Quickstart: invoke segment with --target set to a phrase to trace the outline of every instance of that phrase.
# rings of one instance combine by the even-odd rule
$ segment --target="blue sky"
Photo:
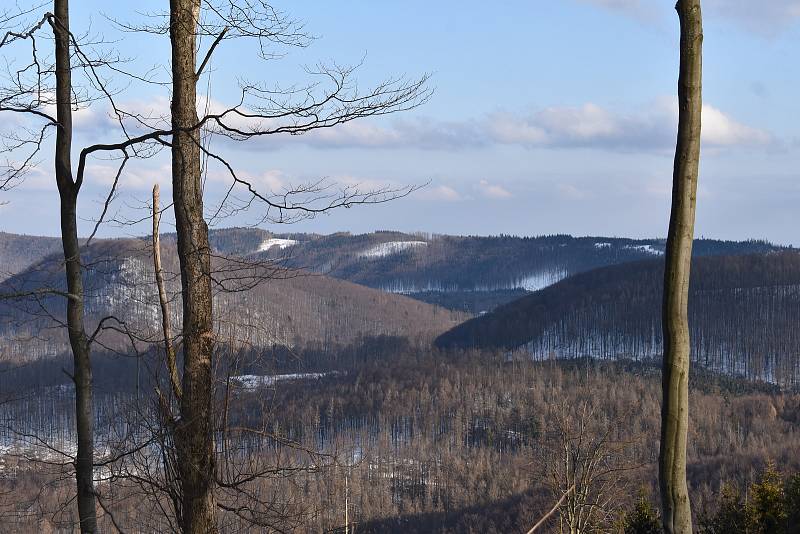
[[[357,232],[383,229],[468,234],[569,234],[656,237],[666,234],[674,141],[678,24],[671,2],[656,0],[591,0],[476,2],[297,1],[277,6],[301,21],[317,39],[306,49],[287,50],[284,58],[262,63],[244,42],[223,42],[212,63],[211,100],[225,102],[235,97],[239,76],[287,85],[309,80],[302,67],[320,62],[362,63],[357,80],[365,88],[390,75],[430,73],[435,94],[424,106],[402,114],[353,123],[322,135],[295,136],[235,146],[217,145],[243,174],[274,190],[320,178],[347,184],[380,185],[430,184],[409,197],[388,204],[345,210],[292,226],[264,226],[273,231]],[[731,239],[764,238],[799,245],[800,165],[800,102],[795,96],[800,85],[800,0],[705,0],[704,141],[698,202],[697,235]],[[0,230],[49,235],[57,234],[57,202],[48,155],[26,181],[1,199]],[[130,165],[111,212],[130,219],[140,215],[154,180],[169,190],[169,163],[162,157]],[[168,64],[168,38],[127,34],[116,45],[139,68]],[[87,231],[109,184],[110,163],[94,162],[81,202]],[[111,39],[118,37],[101,16],[106,2],[82,1],[72,5],[72,30],[90,27]],[[168,94],[160,88],[132,87],[118,98],[126,107],[162,111],[168,106]],[[96,106],[78,120],[78,144],[119,135],[108,128],[104,110]],[[207,185],[207,205],[214,205],[225,185],[224,174],[211,168]],[[121,228],[109,223],[100,232],[106,236],[147,233],[146,225]],[[222,221],[222,226],[255,223],[258,212]],[[113,13],[118,19],[142,19],[127,3]],[[136,2],[136,11],[157,11],[167,2]]]

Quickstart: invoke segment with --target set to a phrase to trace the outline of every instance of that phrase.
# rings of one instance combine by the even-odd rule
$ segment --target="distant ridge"
[[[285,269],[270,262],[255,263],[217,254],[213,262],[215,310],[220,337],[231,336],[254,350],[279,345],[290,347],[346,345],[361,337],[388,335],[429,342],[437,335],[463,320],[466,316],[400,295],[388,293],[308,271]],[[109,322],[114,328],[104,332],[98,339],[103,348],[125,352],[132,350],[130,340],[122,330],[130,329],[143,347],[160,339],[160,313],[152,268],[151,249],[147,239],[99,240],[84,250],[87,321],[87,329],[92,332],[102,318],[115,317],[126,323]],[[66,331],[55,322],[63,319],[65,310],[63,297],[42,291],[64,291],[62,260],[59,253],[54,253],[0,283],[0,295],[36,293],[35,298],[0,299],[0,357],[14,361],[35,360],[54,356],[67,349]],[[173,238],[166,236],[162,245],[162,257],[174,324],[180,324],[179,273]]]
[[[554,283],[568,276],[600,267],[651,258],[663,253],[664,240],[552,235],[535,237],[499,236],[461,236],[398,232],[389,230],[363,234],[341,232],[328,235],[301,233],[274,233],[258,228],[212,229],[210,239],[216,255],[270,261],[389,292],[402,293],[415,299],[460,311],[477,314]],[[0,266],[5,265],[5,271],[18,272],[49,254],[61,251],[58,239],[0,234]],[[700,239],[695,242],[694,252],[696,256],[758,253],[786,249],[765,241],[753,240],[738,242]],[[174,242],[174,235],[163,234],[163,242]]]

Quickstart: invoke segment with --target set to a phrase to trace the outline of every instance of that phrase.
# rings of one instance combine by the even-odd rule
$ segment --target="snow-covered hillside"
[[[358,256],[364,258],[377,258],[389,256],[417,248],[427,246],[427,242],[423,241],[392,241],[375,245],[359,253]]]
[[[646,253],[651,254],[656,256],[663,255],[663,251],[659,250],[655,248],[649,244],[643,245],[628,245],[623,248],[631,250],[637,250]]]
[[[262,242],[258,249],[259,252],[263,252],[268,250],[274,247],[278,247],[280,250],[296,245],[299,241],[291,239],[275,238],[269,238]]]

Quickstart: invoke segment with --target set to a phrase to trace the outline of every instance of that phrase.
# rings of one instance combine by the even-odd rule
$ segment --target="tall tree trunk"
[[[55,0],[53,26],[55,42],[56,78],[56,111],[58,124],[55,151],[55,174],[60,197],[60,219],[68,296],[67,303],[67,326],[74,363],[73,380],[75,385],[76,405],[77,453],[75,464],[77,487],[77,500],[81,532],[92,533],[97,532],[96,508],[93,484],[93,461],[94,457],[93,426],[94,421],[92,391],[92,377],[89,342],[84,325],[84,293],[77,223],[77,201],[80,185],[73,180],[71,164],[72,134],[72,96],[68,0]]]
[[[198,122],[196,107],[196,33],[200,4],[199,0],[170,0],[170,33],[172,49],[173,92],[171,106],[173,135],[172,156],[173,199],[177,234],[177,247],[181,271],[183,316],[183,390],[180,402],[181,417],[175,435],[182,495],[181,521],[184,534],[216,533],[213,487],[214,475],[212,393],[212,355],[214,347],[210,255],[207,226],[203,214],[203,205],[199,132],[193,128]]]
[[[678,85],[679,120],[674,167],[672,204],[666,248],[662,314],[664,353],[662,377],[662,416],[659,464],[659,476],[662,505],[662,519],[665,532],[671,534],[686,534],[692,532],[691,508],[686,481],[686,458],[688,423],[688,381],[690,362],[690,345],[687,310],[696,203],[696,194],[700,155],[701,114],[702,108],[702,46],[703,36],[700,0],[679,0],[676,7],[680,21],[680,71]]]

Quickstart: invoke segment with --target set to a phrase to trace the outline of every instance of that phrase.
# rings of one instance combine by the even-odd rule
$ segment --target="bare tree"
[[[74,177],[71,160],[72,146],[72,112],[74,101],[72,79],[72,36],[70,32],[68,0],[55,0],[53,13],[47,13],[36,24],[22,32],[7,32],[2,43],[3,47],[19,40],[30,40],[33,53],[31,66],[37,69],[37,74],[31,85],[25,86],[24,77],[27,67],[18,71],[18,84],[5,90],[0,103],[0,111],[35,115],[47,121],[39,135],[26,142],[34,145],[33,154],[40,148],[49,126],[56,128],[54,168],[56,181],[60,198],[60,222],[66,280],[66,325],[74,361],[72,379],[75,385],[77,444],[75,467],[77,486],[77,500],[81,532],[95,532],[97,528],[96,509],[93,483],[94,446],[92,388],[92,377],[90,359],[90,343],[84,323],[84,294],[80,247],[77,223],[77,201],[83,178],[82,170]],[[47,68],[40,63],[36,43],[36,33],[46,22],[52,29],[56,63],[51,67],[55,80],[55,116],[51,116],[40,108],[46,102],[48,89],[43,82],[43,70]],[[7,167],[3,186],[9,186],[22,176],[31,158],[21,165]],[[20,137],[20,142],[11,148],[18,148],[24,144]]]
[[[220,164],[231,177],[231,187],[214,215],[235,213],[256,203],[263,207],[262,221],[285,222],[356,204],[383,202],[404,194],[409,190],[385,190],[362,192],[350,187],[335,191],[321,181],[278,193],[261,191],[238,174],[233,165],[203,142],[201,131],[240,141],[280,133],[299,134],[365,117],[386,114],[417,106],[429,97],[424,78],[411,83],[392,79],[361,96],[351,84],[352,68],[320,69],[318,73],[333,85],[318,98],[315,84],[301,91],[271,89],[262,84],[241,83],[241,100],[231,107],[197,116],[197,85],[217,46],[228,39],[250,39],[258,42],[258,54],[263,58],[274,57],[267,46],[276,43],[302,46],[307,40],[300,27],[263,1],[238,2],[198,0],[171,0],[168,24],[172,53],[171,141],[172,159],[173,198],[181,278],[183,313],[182,337],[183,365],[180,389],[173,387],[173,394],[179,397],[180,416],[175,422],[175,439],[181,498],[177,514],[184,533],[208,533],[218,531],[214,487],[217,482],[228,489],[236,486],[229,481],[216,480],[214,435],[213,380],[215,341],[212,286],[214,282],[203,194],[203,158]],[[206,35],[213,40],[202,60],[197,61],[198,40]],[[248,197],[243,203],[231,203],[235,188],[243,190]],[[252,518],[252,510],[242,506],[233,511]],[[144,31],[163,32],[164,28],[149,27]],[[291,102],[300,93],[300,103]]]
[[[546,471],[549,486],[554,496],[561,496],[556,508],[559,514],[559,532],[573,534],[613,531],[613,522],[627,484],[626,474],[637,467],[625,460],[625,453],[631,442],[618,440],[621,425],[618,421],[607,419],[585,400],[574,406],[563,404],[555,408],[553,415],[554,428],[549,434],[540,460]]]
[[[76,460],[77,500],[82,533],[96,533],[97,524],[93,483],[94,453],[94,412],[92,400],[92,378],[89,342],[84,323],[84,292],[77,222],[77,202],[83,176],[73,179],[71,159],[72,143],[72,96],[69,17],[68,0],[54,0],[54,15],[50,20],[55,39],[56,119],[55,173],[61,202],[61,231],[64,254],[68,296],[67,301],[67,324],[74,361],[74,377],[76,400],[77,449]]]
[[[308,39],[300,27],[264,2],[218,2],[173,0],[164,26],[144,28],[151,33],[169,33],[172,44],[172,107],[169,127],[120,110],[95,70],[104,62],[88,60],[68,27],[68,0],[56,0],[55,15],[45,14],[39,23],[21,32],[9,32],[2,44],[30,40],[34,59],[21,73],[36,72],[31,86],[15,85],[2,94],[0,111],[25,114],[47,121],[40,135],[10,143],[13,150],[32,147],[30,156],[3,175],[2,189],[11,188],[30,167],[50,126],[57,129],[56,167],[62,203],[67,291],[53,292],[67,299],[67,326],[73,346],[78,414],[79,451],[76,465],[81,526],[84,532],[97,531],[95,506],[99,496],[92,483],[93,466],[90,346],[112,322],[117,330],[131,336],[121,318],[104,317],[90,336],[84,325],[83,265],[80,256],[82,243],[77,238],[77,201],[90,156],[100,153],[119,155],[117,176],[89,241],[93,238],[111,200],[128,158],[142,145],[172,148],[173,194],[181,284],[183,325],[175,343],[181,352],[183,367],[181,377],[170,376],[173,383],[168,393],[179,408],[175,416],[165,409],[165,426],[172,434],[161,439],[175,445],[176,460],[171,463],[179,491],[170,495],[177,522],[184,532],[215,532],[218,527],[214,512],[218,508],[258,524],[268,515],[253,509],[270,505],[242,489],[248,482],[275,469],[262,465],[247,473],[217,473],[214,434],[217,429],[213,382],[215,339],[212,289],[241,291],[275,274],[269,268],[254,276],[241,276],[242,271],[253,272],[253,264],[239,263],[214,273],[202,193],[204,161],[218,164],[231,177],[231,187],[210,216],[215,219],[260,206],[260,221],[282,223],[315,216],[338,207],[384,202],[409,193],[413,188],[387,188],[365,191],[351,185],[339,188],[322,180],[279,191],[262,191],[235,170],[235,166],[212,149],[207,139],[216,135],[236,142],[280,133],[297,134],[332,127],[355,119],[411,109],[428,99],[427,76],[418,80],[388,79],[362,95],[353,82],[354,67],[320,67],[310,73],[320,79],[304,87],[279,88],[256,83],[242,82],[240,101],[222,110],[207,106],[202,116],[197,113],[197,83],[210,66],[212,52],[229,39],[256,40],[258,55],[265,59],[277,57],[268,48],[273,44],[304,46]],[[89,145],[81,151],[74,179],[70,159],[71,113],[79,104],[93,101],[94,95],[81,98],[70,77],[76,67],[84,71],[102,98],[107,98],[125,136],[120,142]],[[58,42],[55,67],[42,69],[35,37],[43,25],[51,24]],[[245,506],[228,507],[215,501],[215,486],[251,503]],[[205,36],[213,40],[202,60],[195,55]],[[131,119],[142,134],[129,136],[123,121]],[[55,76],[55,97],[51,97],[44,81]],[[238,428],[239,433],[259,434],[259,429]],[[55,118],[46,112],[50,103],[56,104]],[[282,436],[269,436],[279,442]]]
[[[211,277],[211,259],[207,225],[204,219],[200,148],[200,131],[194,127],[198,122],[196,96],[197,74],[196,55],[196,28],[199,21],[200,2],[186,0],[170,0],[170,37],[172,45],[172,63],[173,91],[171,108],[172,128],[176,132],[172,139],[172,166],[173,198],[176,224],[178,253],[181,269],[183,316],[183,388],[180,399],[180,420],[176,427],[175,436],[182,499],[179,517],[184,534],[200,534],[217,532],[213,489],[214,469],[214,452],[212,402],[214,334]]]
[[[672,205],[666,246],[662,316],[664,347],[662,379],[662,414],[659,465],[659,477],[662,506],[662,519],[665,532],[672,534],[687,534],[692,532],[692,518],[686,478],[686,455],[689,414],[688,379],[690,364],[690,345],[688,321],[688,299],[696,204],[696,194],[700,155],[702,96],[702,46],[703,36],[700,0],[678,0],[676,7],[680,22],[680,71],[678,85],[679,122],[674,167]]]
[[[86,294],[83,279],[86,267],[81,256],[81,249],[92,241],[105,216],[126,163],[130,159],[129,149],[136,151],[135,146],[152,138],[132,139],[125,128],[124,119],[132,117],[115,106],[114,91],[101,71],[106,68],[121,74],[118,58],[86,49],[70,29],[69,0],[54,0],[52,12],[45,13],[26,26],[25,18],[40,12],[45,3],[4,15],[10,26],[0,41],[0,49],[8,50],[4,83],[0,91],[0,111],[7,116],[21,116],[44,123],[34,128],[28,121],[5,136],[2,152],[7,156],[0,177],[0,190],[8,190],[20,183],[44,149],[49,130],[55,129],[54,158],[54,174],[60,200],[60,224],[64,263],[65,289],[45,288],[0,297],[15,299],[33,298],[42,310],[42,314],[66,329],[73,358],[72,380],[75,388],[77,451],[73,460],[78,491],[76,497],[81,532],[97,532],[96,492],[94,485],[95,456],[91,348],[108,323],[125,321],[112,317],[103,318],[91,334],[86,327]],[[119,153],[118,166],[114,182],[89,239],[80,239],[78,233],[78,201],[91,155]],[[90,145],[80,150],[77,167],[73,168],[73,111],[88,106],[98,100],[104,100],[111,108],[121,130],[123,140],[118,143]],[[62,320],[46,310],[40,299],[45,296],[63,297],[66,302],[66,318]],[[12,45],[28,44],[30,57],[18,67],[14,66]],[[53,56],[42,50],[41,40],[52,40],[55,48]],[[82,74],[84,85],[75,83],[72,75],[76,72]],[[48,25],[53,36],[41,35]],[[103,41],[90,41],[90,49]]]

